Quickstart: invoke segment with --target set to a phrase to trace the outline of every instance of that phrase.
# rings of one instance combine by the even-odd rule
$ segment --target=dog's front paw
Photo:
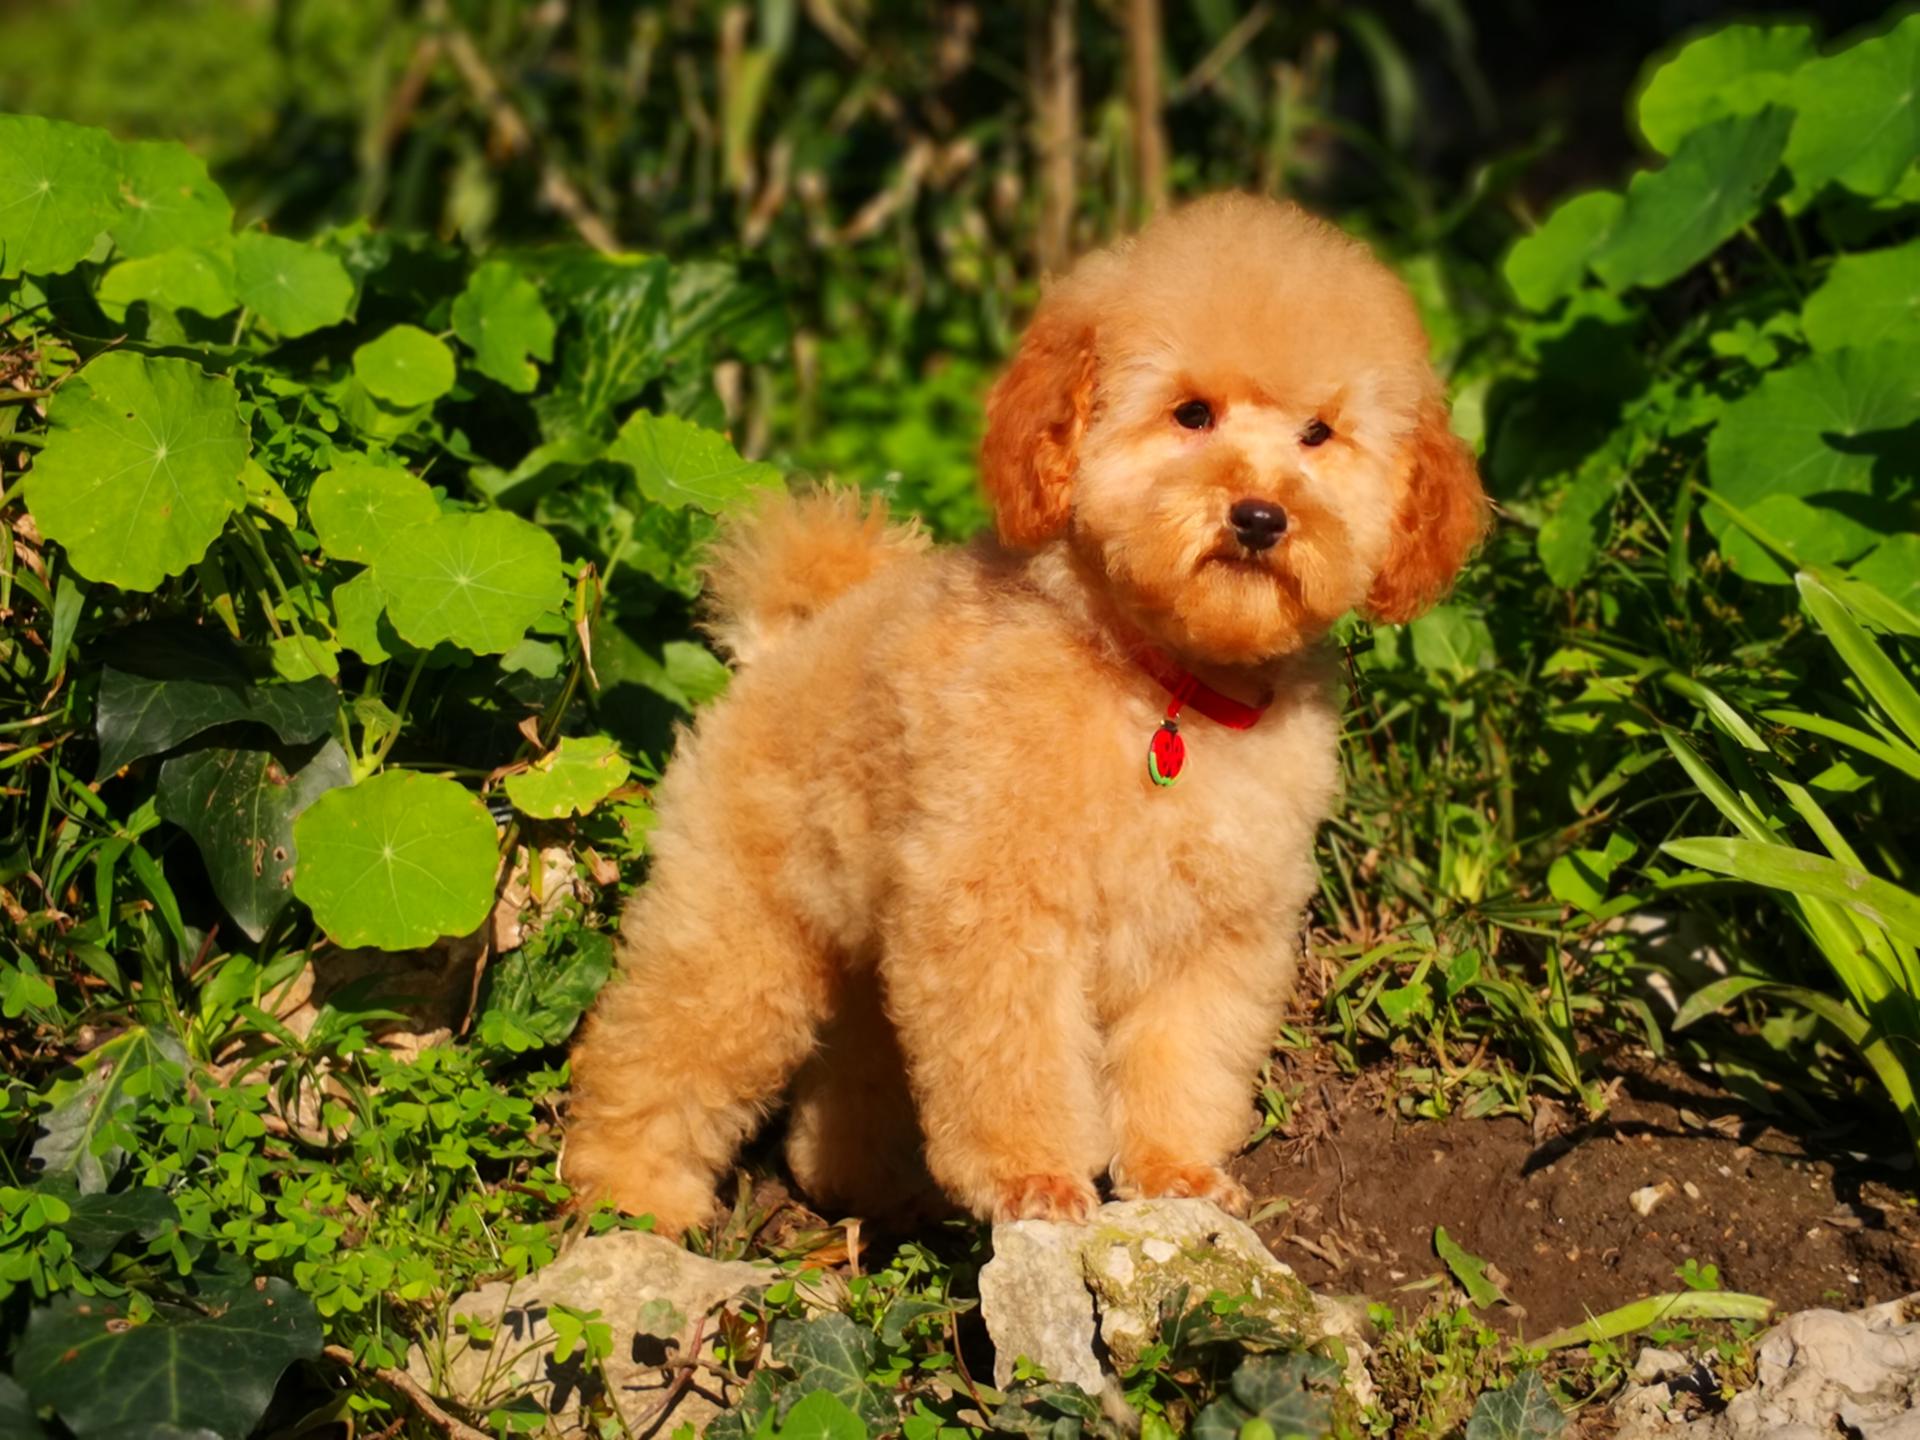
[[[998,1183],[992,1217],[996,1223],[1020,1220],[1040,1220],[1085,1223],[1098,1200],[1093,1187],[1086,1179],[1056,1174],[1036,1174],[1015,1177]]]
[[[1125,1166],[1116,1165],[1114,1172],[1116,1192],[1122,1199],[1195,1198],[1211,1201],[1229,1214],[1244,1217],[1250,1209],[1250,1197],[1247,1190],[1217,1165],[1157,1161]]]

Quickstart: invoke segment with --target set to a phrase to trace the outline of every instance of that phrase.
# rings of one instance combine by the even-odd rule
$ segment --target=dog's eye
[[[1309,447],[1317,447],[1333,436],[1333,430],[1322,420],[1315,416],[1304,428],[1299,436],[1300,444]]]
[[[1212,410],[1207,402],[1195,399],[1184,402],[1173,411],[1173,417],[1176,423],[1189,430],[1204,430],[1211,426],[1214,418]]]

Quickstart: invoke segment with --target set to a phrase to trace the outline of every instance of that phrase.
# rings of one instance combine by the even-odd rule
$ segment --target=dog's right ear
[[[994,510],[997,530],[1003,544],[1031,549],[1060,533],[1068,522],[1079,448],[1092,408],[1095,369],[1093,329],[1078,309],[1057,297],[1044,301],[1025,334],[1012,364],[991,390],[986,407],[986,431],[981,449],[982,478]]]

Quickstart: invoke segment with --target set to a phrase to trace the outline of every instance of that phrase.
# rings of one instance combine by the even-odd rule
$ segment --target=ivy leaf
[[[123,1301],[66,1294],[33,1311],[14,1357],[15,1375],[36,1405],[51,1407],[80,1440],[130,1433],[134,1428],[156,1424],[211,1431],[227,1440],[244,1440],[267,1408],[282,1372],[295,1361],[317,1359],[322,1345],[322,1326],[310,1300],[286,1281],[264,1278],[210,1287],[193,1306],[159,1303],[145,1321],[133,1322]]]
[[[1552,1440],[1565,1428],[1566,1418],[1552,1397],[1538,1371],[1529,1369],[1504,1389],[1484,1392],[1479,1396],[1466,1428],[1465,1440]]]
[[[514,391],[533,392],[540,374],[532,360],[551,361],[556,327],[535,285],[507,262],[490,261],[476,269],[452,310],[453,331],[474,352],[476,368]]]
[[[181,359],[154,359],[118,350],[97,358],[57,392],[49,411],[50,439],[34,465],[28,505],[42,532],[63,545],[81,575],[132,590],[148,591],[200,561],[232,512],[246,503],[240,476],[249,452],[248,432],[233,384]]]
[[[0,115],[0,280],[26,274],[58,274],[81,262],[120,210],[120,150],[105,131],[32,116]]]
[[[670,265],[658,256],[565,255],[556,258],[544,271],[549,302],[563,312],[566,335],[550,393],[535,402],[544,438],[550,442],[577,437],[603,439],[611,432],[617,409],[636,398],[665,369]]]
[[[624,784],[630,769],[608,736],[567,737],[525,771],[507,776],[503,786],[516,808],[535,819],[556,819],[588,813],[603,799]]]
[[[387,612],[398,635],[408,643],[424,651],[445,640],[479,654],[500,654],[512,648],[537,618],[561,603],[567,594],[558,545],[547,531],[504,511],[448,516],[408,533],[408,544],[382,549],[373,562],[376,581],[387,596]]]
[[[490,963],[476,1029],[482,1044],[498,1052],[512,1054],[563,1044],[611,975],[614,947],[609,936],[582,929],[548,929]]]
[[[103,312],[118,324],[124,321],[128,307],[142,301],[176,310],[190,310],[211,318],[228,314],[238,306],[230,244],[178,248],[116,265],[104,278],[95,297]]]
[[[1799,113],[1784,157],[1795,184],[1787,200],[1789,209],[1800,209],[1830,182],[1836,182],[1855,193],[1876,197],[1890,193],[1907,173],[1920,149],[1920,14],[1910,15],[1886,33],[1803,65],[1796,73],[1788,103]]]
[[[356,378],[377,398],[403,408],[412,408],[431,403],[452,389],[455,377],[454,355],[440,339],[411,324],[394,325],[376,339],[356,348],[351,359]]]
[[[178,1222],[178,1212],[173,1200],[161,1189],[142,1186],[120,1192],[76,1195],[69,1202],[69,1217],[59,1227],[66,1235],[77,1263],[96,1270],[129,1235],[150,1241]]]
[[[897,1408],[866,1379],[875,1357],[875,1336],[844,1314],[831,1312],[806,1321],[777,1320],[771,1340],[774,1359],[796,1372],[796,1382],[781,1399],[788,1406],[808,1392],[827,1392],[842,1402],[875,1434],[898,1426]]]
[[[725,436],[673,416],[660,416],[642,411],[630,417],[606,451],[606,458],[631,467],[643,494],[655,503],[678,509],[691,505],[716,514],[751,494],[779,484],[782,476],[776,466],[742,459]]]
[[[1793,104],[1794,72],[1815,53],[1813,33],[1808,26],[1731,24],[1687,43],[1652,71],[1641,92],[1636,113],[1646,142],[1660,154],[1671,155],[1686,136],[1706,123],[1728,116],[1750,115],[1774,103]]]
[[[1781,159],[1793,121],[1792,112],[1771,105],[1752,116],[1731,116],[1705,125],[1688,134],[1662,169],[1637,173],[1630,183],[1619,222],[1591,261],[1594,272],[1615,289],[1662,286],[1692,268],[1758,214]]]
[[[170,1034],[135,1025],[77,1060],[73,1075],[56,1079],[42,1095],[48,1107],[38,1118],[42,1133],[32,1148],[32,1156],[42,1164],[44,1176],[70,1178],[83,1196],[103,1192],[122,1166],[132,1136],[118,1123],[121,1112],[143,1100],[164,1101],[178,1089],[185,1071],[186,1053],[178,1040]]]
[[[0,1434],[19,1440],[46,1440],[46,1434],[35,1413],[35,1408],[17,1382],[7,1375],[0,1375]]]
[[[294,877],[294,893],[312,909],[316,921],[336,944],[394,950],[422,947],[443,936],[469,934],[485,920],[492,903],[496,863],[494,823],[479,800],[452,780],[413,772],[389,771],[354,786],[327,791],[293,822],[299,858]]]
[[[1803,329],[1810,346],[1816,350],[1871,346],[1880,342],[1911,338],[1920,332],[1920,239],[1895,248],[1844,255],[1835,261],[1822,285],[1807,299],[1802,316]]]
[[[166,751],[214,726],[234,722],[252,722],[266,725],[286,745],[315,741],[328,731],[339,703],[338,691],[325,679],[256,685],[223,678],[157,679],[110,666],[103,669],[96,709],[96,727],[100,749],[100,776],[107,776],[137,758]]]
[[[1235,1440],[1244,1433],[1242,1427],[1261,1421],[1269,1428],[1266,1433],[1278,1437],[1327,1435],[1331,1424],[1331,1405],[1327,1393],[1337,1383],[1340,1366],[1324,1357],[1304,1352],[1283,1355],[1250,1356],[1233,1374],[1229,1394],[1213,1401],[1197,1415],[1191,1432],[1195,1440]]]
[[[353,282],[339,258],[324,250],[252,230],[235,237],[234,248],[236,287],[240,301],[283,336],[291,339],[338,323],[348,316],[354,293]]]
[[[199,245],[224,239],[232,228],[233,210],[224,192],[210,179],[204,162],[185,147],[172,141],[135,141],[121,144],[121,198],[125,209],[109,230],[120,251],[129,258],[154,256],[176,247]]]
[[[324,551],[333,558],[370,564],[385,545],[403,530],[438,519],[441,509],[429,486],[403,469],[354,462],[331,469],[315,479],[307,500],[308,514]]]
[[[1516,242],[1507,254],[1502,271],[1517,299],[1529,309],[1541,311],[1579,287],[1590,259],[1606,241],[1621,215],[1625,202],[1619,194],[1607,190],[1575,196],[1559,205],[1538,230]]]
[[[1452,1239],[1443,1225],[1435,1228],[1433,1242],[1436,1253],[1465,1292],[1473,1306],[1483,1309],[1508,1302],[1501,1289],[1487,1275],[1487,1261],[1471,1254]]]
[[[297,816],[325,791],[352,783],[349,759],[336,741],[328,740],[307,762],[294,771],[274,752],[258,749],[209,748],[174,757],[161,766],[156,797],[160,816],[182,827],[193,837],[220,903],[250,939],[258,941],[289,901],[298,856],[292,827]]]

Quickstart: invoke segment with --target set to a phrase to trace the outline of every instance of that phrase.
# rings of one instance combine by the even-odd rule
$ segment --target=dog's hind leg
[[[604,1198],[628,1213],[653,1215],[660,1231],[675,1234],[712,1213],[714,1180],[768,1111],[812,1047],[833,987],[829,959],[792,914],[765,900],[762,884],[717,855],[699,867],[663,866],[627,911],[622,924],[622,973],[603,991],[572,1055],[573,1094],[561,1176],[583,1204]]]

